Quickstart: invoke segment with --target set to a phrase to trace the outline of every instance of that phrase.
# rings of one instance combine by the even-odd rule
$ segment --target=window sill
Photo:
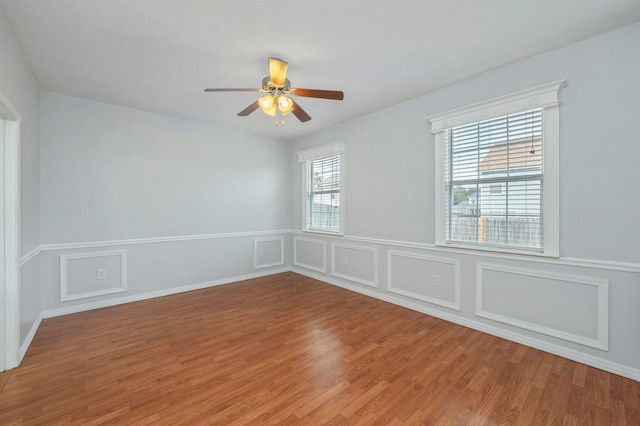
[[[559,259],[560,257],[559,253],[549,252],[543,252],[493,247],[486,247],[471,245],[444,243],[436,243],[436,247],[446,248],[455,250],[475,252],[480,254],[484,253],[497,254],[502,254],[523,256]]]
[[[344,232],[335,232],[318,230],[304,229],[301,231],[305,233],[318,234],[332,236],[344,236]]]

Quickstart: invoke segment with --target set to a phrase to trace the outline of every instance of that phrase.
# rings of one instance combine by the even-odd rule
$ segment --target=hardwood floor
[[[291,273],[44,320],[21,366],[11,371],[0,394],[0,424],[161,424],[260,424],[355,424],[368,425],[459,424],[495,424],[640,425],[640,383],[612,374]]]

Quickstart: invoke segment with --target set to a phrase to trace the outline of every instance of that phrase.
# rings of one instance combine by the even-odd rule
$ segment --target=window
[[[308,231],[323,232],[342,234],[344,227],[344,193],[343,189],[344,173],[344,152],[346,147],[344,143],[338,142],[333,144],[327,145],[298,153],[298,157],[303,166],[303,218],[304,230]]]
[[[540,251],[543,247],[542,222],[542,189],[543,179],[542,156],[542,109],[536,109],[445,130],[445,159],[444,164],[445,202],[445,238],[447,242],[527,249]]]
[[[564,82],[557,82],[429,118],[436,137],[437,168],[436,233],[436,244],[490,250],[532,253],[558,256],[558,190],[557,167],[558,137],[558,91]]]

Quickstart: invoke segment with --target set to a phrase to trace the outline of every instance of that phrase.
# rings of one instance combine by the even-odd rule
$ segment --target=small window
[[[490,187],[490,192],[491,194],[495,194],[497,195],[502,194],[502,184],[491,184]]]
[[[558,146],[558,106],[557,93],[563,82],[558,82],[430,118],[437,143],[437,193],[436,208],[437,244],[490,250],[541,253],[552,256],[558,256],[557,156]]]
[[[344,171],[344,163],[343,159],[345,147],[344,143],[337,143],[297,153],[299,160],[303,165],[303,215],[304,231],[323,232],[339,234],[343,234],[344,212],[344,193],[343,189]]]

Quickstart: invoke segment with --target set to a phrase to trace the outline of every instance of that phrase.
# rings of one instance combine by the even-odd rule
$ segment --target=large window
[[[343,159],[345,147],[344,143],[336,143],[298,153],[299,160],[303,166],[303,216],[304,230],[310,231],[334,233],[339,234],[343,233],[344,203],[343,179],[344,173],[344,163]]]
[[[558,106],[557,93],[563,82],[558,82],[429,118],[437,141],[437,193],[436,208],[437,244],[444,245],[478,248],[490,250],[537,253],[558,256],[558,205],[557,196]]]
[[[542,155],[542,109],[536,109],[447,129],[445,133],[445,169],[444,173],[445,189],[445,237],[447,242],[477,244],[499,247],[511,247],[541,251],[543,247],[543,233],[542,194],[543,178]]]

